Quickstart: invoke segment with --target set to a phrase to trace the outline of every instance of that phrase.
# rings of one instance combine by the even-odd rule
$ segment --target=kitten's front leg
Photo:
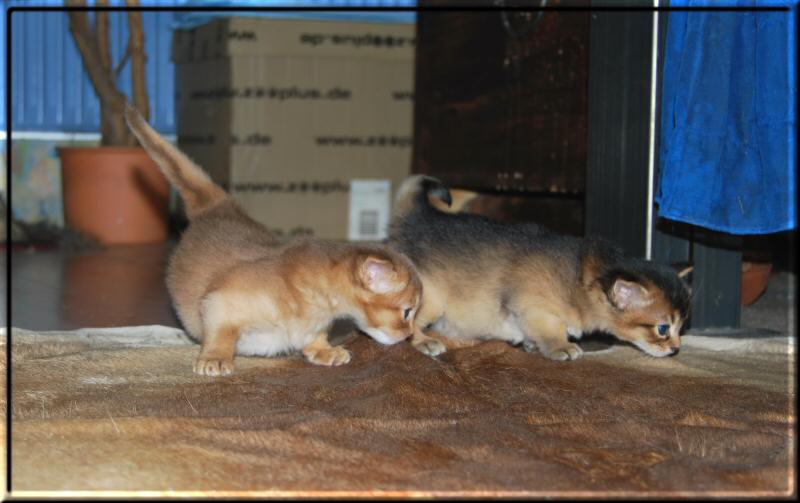
[[[342,365],[349,362],[351,355],[347,350],[340,346],[332,347],[328,341],[328,334],[325,332],[319,332],[311,342],[302,349],[302,352],[308,361],[317,365],[334,366]]]
[[[567,337],[567,328],[565,323],[558,317],[544,311],[529,311],[521,318],[525,334],[531,341],[523,341],[523,348],[527,351],[538,349],[543,356],[555,360],[574,360],[582,357],[583,351],[577,344],[570,342]]]
[[[412,345],[419,351],[429,356],[433,357],[446,352],[446,348],[443,343],[436,339],[427,335],[419,328],[415,327],[411,340]]]
[[[201,352],[194,364],[193,370],[195,374],[210,376],[223,376],[232,374],[234,367],[233,361],[236,343],[239,337],[240,331],[239,326],[227,325],[220,328],[211,330],[207,330],[203,340]]]
[[[425,299],[414,320],[414,331],[411,338],[411,342],[414,348],[426,355],[433,357],[446,352],[446,346],[440,341],[423,333],[423,328],[429,325],[434,321],[443,316],[443,310],[438,307],[440,303],[436,301],[435,296],[429,293],[427,298]]]

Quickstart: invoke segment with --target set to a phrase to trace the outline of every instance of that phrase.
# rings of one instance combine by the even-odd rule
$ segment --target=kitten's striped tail
[[[227,197],[226,192],[212,181],[207,174],[178,149],[157,133],[134,107],[126,102],[125,118],[128,125],[150,157],[157,163],[166,177],[175,187],[185,202],[186,215],[190,220],[199,214],[214,207]]]
[[[427,196],[432,195],[438,198],[448,206],[452,205],[452,200],[450,192],[446,185],[438,179],[427,175],[413,175],[405,180],[400,186],[396,195],[392,213],[392,218],[401,218],[413,210],[421,208],[429,208],[434,209]]]

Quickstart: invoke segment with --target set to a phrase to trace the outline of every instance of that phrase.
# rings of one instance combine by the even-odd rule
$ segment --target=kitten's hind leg
[[[195,361],[193,369],[196,374],[211,376],[223,376],[232,374],[234,367],[233,361],[236,343],[239,337],[240,330],[239,327],[232,325],[227,325],[213,330],[207,330],[203,340],[201,352]]]
[[[541,311],[530,311],[521,316],[522,326],[526,336],[530,341],[523,341],[523,347],[527,352],[536,348],[545,357],[555,360],[575,360],[582,356],[583,351],[577,344],[570,342],[567,337],[567,327],[563,320],[549,313]]]
[[[328,334],[325,332],[320,332],[315,336],[313,340],[302,349],[302,352],[308,361],[317,365],[334,366],[342,365],[349,362],[351,355],[347,350],[340,346],[332,347],[328,341]]]

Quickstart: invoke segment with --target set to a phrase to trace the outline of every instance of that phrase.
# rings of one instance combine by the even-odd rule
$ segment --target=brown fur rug
[[[686,335],[678,357],[654,359],[629,346],[615,345],[573,362],[554,362],[496,341],[452,349],[436,360],[419,353],[406,343],[383,348],[364,336],[349,334],[343,342],[353,353],[350,364],[334,368],[309,365],[299,356],[266,359],[237,357],[235,375],[226,379],[192,375],[192,362],[199,349],[179,331],[158,326],[60,333],[13,332],[11,475],[13,496],[43,491],[150,491],[149,496],[183,490],[229,496],[257,490],[262,495],[524,496],[789,495],[795,492],[794,346],[785,339],[717,339]]]

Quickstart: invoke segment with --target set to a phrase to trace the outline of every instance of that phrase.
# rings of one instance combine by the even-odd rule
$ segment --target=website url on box
[[[369,46],[387,48],[402,48],[408,46],[414,46],[415,42],[415,38],[411,37],[388,35],[372,34],[368,33],[363,35],[341,34],[307,33],[302,33],[300,36],[301,43],[315,47],[325,43],[336,45],[351,45],[355,47]]]
[[[348,182],[339,180],[334,180],[330,181],[310,181],[288,182],[241,182],[233,185],[233,192],[239,193],[246,192],[294,193],[314,193],[318,194],[341,193],[346,193],[350,190]]]
[[[375,136],[317,136],[315,139],[317,145],[324,146],[346,146],[387,147],[410,147],[412,144],[412,136],[381,135]]]
[[[349,100],[352,96],[351,90],[339,87],[335,87],[324,90],[317,88],[301,88],[297,86],[281,87],[270,86],[266,87],[258,86],[235,88],[225,87],[195,90],[190,93],[190,99],[197,100],[217,100],[246,98],[259,99],[268,99],[280,101],[296,99],[301,100]]]

